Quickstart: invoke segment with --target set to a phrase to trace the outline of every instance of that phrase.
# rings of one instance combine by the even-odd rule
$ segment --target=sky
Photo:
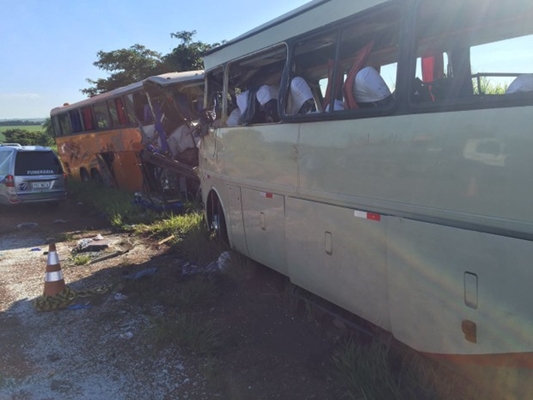
[[[194,39],[207,43],[213,43],[232,39],[262,24],[304,4],[310,0],[273,0],[265,1],[243,0],[205,0],[201,1],[167,0],[138,1],[134,0],[47,0],[0,0],[0,119],[47,118],[51,109],[66,103],[74,103],[86,98],[79,90],[92,86],[85,79],[107,78],[108,74],[94,66],[98,51],[111,51],[140,44],[151,50],[167,54],[179,44],[179,40],[169,37],[171,33],[185,30],[198,32]]]

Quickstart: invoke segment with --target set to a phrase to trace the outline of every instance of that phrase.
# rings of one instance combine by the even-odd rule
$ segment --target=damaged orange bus
[[[533,366],[533,267],[533,156],[533,2],[521,0],[360,0],[316,0],[214,49],[205,56],[207,98],[218,100],[207,105],[218,108],[217,117],[202,142],[200,165],[202,194],[209,224],[238,251],[290,277],[293,283],[375,324],[415,350],[439,356]]]
[[[59,155],[69,176],[82,181],[92,180],[106,185],[134,191],[159,191],[167,189],[172,181],[182,186],[182,190],[193,190],[186,186],[198,186],[198,179],[194,170],[197,166],[196,147],[192,137],[197,118],[197,112],[202,105],[204,93],[203,89],[204,81],[203,71],[190,71],[154,76],[127,86],[107,92],[73,104],[67,104],[50,111]]]

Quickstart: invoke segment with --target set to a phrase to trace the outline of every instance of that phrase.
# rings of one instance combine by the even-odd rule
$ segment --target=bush
[[[5,138],[5,142],[12,143],[18,143],[22,145],[34,145],[49,146],[55,143],[50,136],[45,133],[41,131],[32,132],[22,129],[7,129],[3,134]]]

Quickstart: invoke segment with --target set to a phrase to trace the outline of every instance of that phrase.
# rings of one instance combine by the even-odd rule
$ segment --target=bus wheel
[[[90,181],[90,177],[87,171],[88,170],[82,169],[80,171],[80,178],[82,182],[86,182]]]
[[[103,184],[103,180],[101,175],[98,170],[92,170],[91,177],[93,182],[94,182],[97,184],[101,185]]]
[[[207,205],[207,214],[209,230],[220,240],[226,244],[229,244],[229,238],[228,238],[226,221],[223,209],[220,201],[217,195],[213,192],[211,192],[208,198]]]

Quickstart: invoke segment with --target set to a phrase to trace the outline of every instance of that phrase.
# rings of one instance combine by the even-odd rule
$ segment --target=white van
[[[56,205],[61,201],[66,199],[66,178],[61,163],[51,148],[39,146],[23,146],[13,143],[0,144],[0,204],[7,205],[42,202]]]

